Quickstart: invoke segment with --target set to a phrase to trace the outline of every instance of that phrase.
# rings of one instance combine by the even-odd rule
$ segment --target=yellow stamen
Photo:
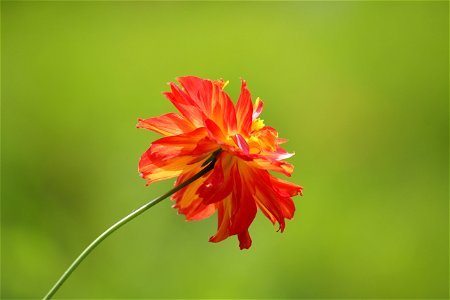
[[[251,127],[251,131],[256,131],[262,129],[265,125],[264,126],[264,121],[262,119],[256,118],[258,119],[253,120]]]

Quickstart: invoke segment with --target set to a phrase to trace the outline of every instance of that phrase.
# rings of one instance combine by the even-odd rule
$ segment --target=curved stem
[[[60,287],[77,267],[103,240],[118,229],[144,212],[155,205],[201,177],[214,168],[216,157],[220,152],[220,150],[213,153],[211,161],[205,168],[184,182],[176,186],[164,194],[149,202],[139,208],[120,220],[110,227],[94,240],[75,260],[58,280],[43,299],[45,300],[50,299],[57,291]]]

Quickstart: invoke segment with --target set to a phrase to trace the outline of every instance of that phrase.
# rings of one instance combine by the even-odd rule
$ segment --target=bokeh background
[[[266,102],[262,118],[291,141],[285,146],[297,155],[290,160],[297,168],[291,180],[305,186],[305,196],[296,198],[297,214],[282,235],[260,213],[251,228],[254,245],[249,251],[240,251],[234,237],[216,245],[206,242],[216,229],[216,216],[200,222],[187,222],[171,208],[170,200],[162,203],[114,234],[91,254],[56,295],[65,298],[448,298],[448,2],[74,2],[2,2],[2,157],[1,298],[42,297],[80,251],[111,223],[172,187],[173,179],[146,187],[137,172],[138,158],[158,135],[135,127],[136,119],[160,115],[175,110],[161,94],[177,76],[188,75],[231,80],[227,90],[237,100],[241,77],[246,79],[254,97],[259,96]]]

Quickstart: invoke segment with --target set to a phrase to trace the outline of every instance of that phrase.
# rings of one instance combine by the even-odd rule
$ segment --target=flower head
[[[208,241],[218,242],[237,234],[241,249],[250,247],[252,242],[248,230],[259,208],[274,225],[277,221],[282,233],[285,227],[285,219],[290,219],[294,216],[295,207],[291,197],[302,193],[302,187],[270,175],[269,170],[290,176],[294,166],[282,160],[293,156],[278,145],[287,141],[278,137],[277,131],[263,122],[259,117],[263,108],[263,103],[258,97],[253,105],[246,82],[242,80],[241,92],[236,107],[223,89],[228,83],[221,80],[212,81],[191,76],[177,78],[181,86],[170,83],[171,92],[163,93],[181,113],[169,113],[156,118],[140,119],[136,127],[152,130],[165,136],[152,143],[151,147],[142,155],[139,164],[140,175],[150,183],[161,180],[177,177],[176,184],[182,183],[197,173],[213,158],[215,162],[213,170],[174,194],[172,198],[175,202],[174,207],[189,220],[200,220],[208,217],[218,211],[218,230]]]

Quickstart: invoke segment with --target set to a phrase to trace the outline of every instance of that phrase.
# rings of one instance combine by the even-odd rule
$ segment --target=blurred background
[[[176,110],[160,93],[169,89],[166,83],[182,75],[231,80],[227,90],[236,101],[241,77],[246,79],[254,99],[259,96],[266,102],[262,118],[289,140],[286,148],[297,153],[290,161],[296,168],[291,180],[305,187],[305,197],[296,197],[297,213],[282,235],[260,212],[250,229],[254,243],[249,251],[240,251],[235,236],[217,245],[207,242],[216,229],[216,216],[200,222],[187,222],[165,200],[106,240],[85,260],[56,295],[63,298],[448,298],[448,2],[387,2],[2,2],[2,113],[1,240],[2,298],[42,297],[83,248],[112,223],[172,187],[173,179],[146,187],[136,170],[139,157],[159,135],[134,127],[138,117],[148,118]]]

